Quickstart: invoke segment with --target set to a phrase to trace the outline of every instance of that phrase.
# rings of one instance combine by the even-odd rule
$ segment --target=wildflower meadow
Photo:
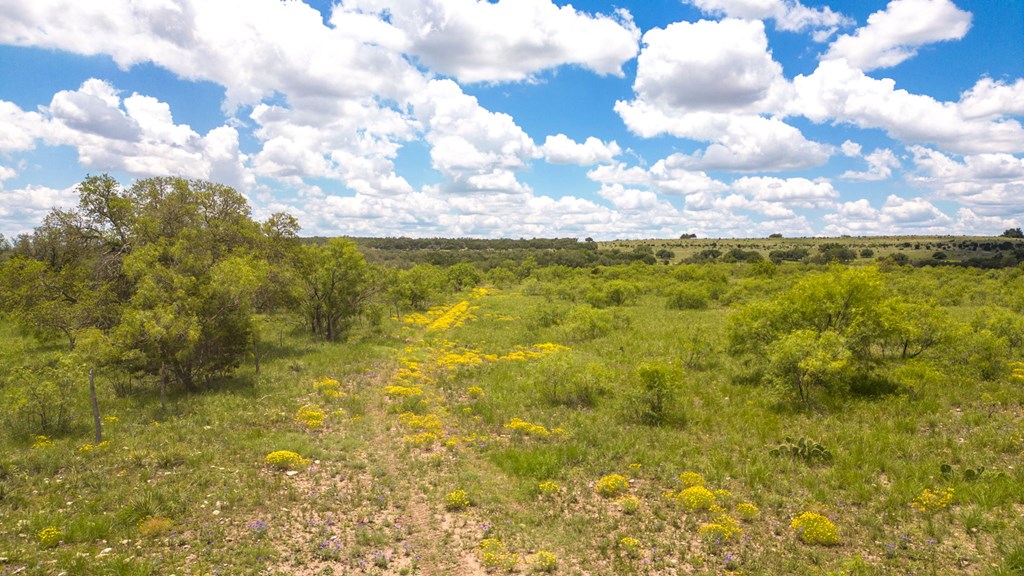
[[[391,279],[394,289],[352,318],[345,339],[318,338],[292,313],[269,310],[253,316],[255,351],[195,389],[161,386],[158,370],[126,373],[96,362],[97,420],[81,371],[65,386],[57,376],[67,343],[3,322],[0,361],[9,368],[35,356],[49,369],[4,369],[0,423],[0,574],[116,575],[217,574],[502,574],[829,575],[956,574],[1004,576],[1024,574],[1024,273],[1020,268],[914,267],[875,258],[843,265],[785,261],[683,262],[682,241],[673,260],[576,267],[512,261],[460,269],[457,285],[445,283],[447,267],[424,263]],[[420,276],[437,278],[434,287],[405,301],[392,296]],[[61,408],[62,427],[38,415]]]

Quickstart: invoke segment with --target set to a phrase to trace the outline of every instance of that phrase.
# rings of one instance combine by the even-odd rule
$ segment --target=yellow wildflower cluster
[[[951,504],[954,497],[954,488],[948,488],[944,491],[938,492],[925,488],[918,497],[912,500],[911,505],[919,510],[923,512],[935,512],[946,508]]]
[[[326,415],[320,408],[314,405],[304,405],[297,410],[295,417],[295,421],[302,424],[309,430],[316,430],[320,429],[324,426],[324,422]]]
[[[454,370],[461,367],[470,366],[478,366],[483,364],[484,360],[492,360],[498,357],[491,355],[482,355],[479,351],[471,349],[464,349],[460,351],[444,351],[437,356],[436,363],[438,368],[446,370]]]
[[[55,526],[49,526],[39,531],[36,535],[36,540],[42,548],[51,548],[56,546],[61,542],[62,532],[60,528]]]
[[[423,388],[397,385],[389,385],[384,388],[384,394],[390,398],[403,398],[423,395]]]
[[[480,542],[479,549],[482,564],[486,568],[499,568],[510,572],[515,570],[519,562],[519,556],[513,553],[507,552],[504,545],[499,539],[493,538],[485,538]]]
[[[553,572],[557,569],[558,563],[557,557],[551,552],[541,550],[528,557],[527,562],[531,571],[536,572],[549,573]]]
[[[466,393],[470,398],[475,399],[481,399],[484,395],[484,391],[482,387],[476,386],[471,386],[466,389]]]
[[[145,537],[152,537],[165,535],[171,531],[173,527],[173,521],[167,518],[159,516],[156,517],[148,516],[139,522],[139,530],[141,535]]]
[[[477,287],[472,290],[470,296],[475,299],[483,298],[493,292],[494,290],[490,288],[482,287]]]
[[[527,422],[519,418],[512,418],[509,423],[504,425],[504,427],[527,436],[539,438],[548,438],[553,434],[561,433],[560,429],[550,430],[543,426]]]
[[[536,344],[529,347],[517,346],[511,351],[504,355],[496,357],[500,361],[522,361],[526,360],[537,359],[562,351],[571,350],[567,347],[557,343],[546,343]]]
[[[119,416],[111,415],[103,418],[103,423],[106,424],[115,424],[120,422]]]
[[[344,396],[344,394],[341,389],[341,383],[337,380],[328,376],[321,376],[314,381],[313,386],[314,391],[326,397],[333,398],[340,398]]]
[[[635,514],[639,511],[641,504],[641,500],[637,497],[633,495],[626,495],[618,500],[620,506],[623,513],[629,515]]]
[[[715,541],[728,541],[742,534],[742,530],[739,525],[739,521],[724,513],[720,513],[713,518],[713,522],[701,525],[698,529],[698,534],[702,537]]]
[[[628,492],[629,488],[629,482],[624,476],[617,474],[611,474],[603,477],[596,482],[595,487],[595,491],[601,496],[607,498],[612,498]]]
[[[619,540],[619,545],[627,556],[635,558],[639,556],[641,544],[638,539],[631,537],[624,537]]]
[[[674,500],[682,506],[687,512],[693,512],[710,509],[715,503],[716,499],[714,493],[703,486],[695,485],[684,489],[674,495]]]
[[[425,326],[431,323],[433,319],[426,315],[418,313],[414,313],[408,315],[403,318],[403,323],[421,326]]]
[[[291,469],[303,466],[309,462],[309,460],[292,451],[282,450],[269,453],[265,458],[265,464],[280,469]]]
[[[1024,383],[1024,361],[1019,361],[1010,363],[1011,373],[1011,378],[1019,381]]]
[[[795,530],[799,539],[804,543],[830,546],[834,545],[838,545],[840,541],[837,528],[829,519],[822,515],[810,512],[804,512],[795,518],[791,523],[791,528]]]
[[[423,447],[430,446],[437,442],[440,439],[438,434],[431,432],[421,432],[421,433],[403,436],[402,440],[405,444],[417,447]]]
[[[468,301],[461,301],[453,306],[427,325],[427,330],[432,331],[444,331],[456,327],[461,326],[466,320],[471,318],[471,312],[474,308],[470,306]]]
[[[35,449],[42,448],[47,448],[51,447],[55,445],[54,441],[48,437],[43,435],[35,436],[34,441],[31,448]]]
[[[438,431],[443,427],[443,423],[437,415],[432,413],[422,415],[418,415],[412,412],[405,412],[399,415],[399,421],[407,427],[415,430],[434,431]]]
[[[109,445],[109,441],[105,440],[97,444],[84,444],[78,448],[78,452],[83,453],[87,453],[104,448]]]
[[[697,472],[687,471],[679,474],[679,479],[685,489],[696,486],[705,486],[706,482],[703,476]]]
[[[558,484],[553,481],[545,481],[538,484],[538,490],[541,495],[548,497],[557,495],[560,491]]]
[[[447,494],[445,498],[445,508],[450,511],[459,511],[467,508],[472,504],[469,497],[465,490],[459,489]]]
[[[759,519],[760,515],[760,509],[755,505],[749,502],[743,502],[736,506],[736,513],[742,520],[750,522]]]

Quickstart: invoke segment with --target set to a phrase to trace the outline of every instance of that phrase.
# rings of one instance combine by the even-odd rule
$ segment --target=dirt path
[[[281,558],[271,573],[304,575],[368,573],[390,576],[408,574],[477,576],[486,574],[475,553],[478,537],[471,511],[447,512],[443,505],[443,479],[454,465],[439,447],[409,448],[402,438],[411,432],[400,423],[394,403],[382,391],[396,380],[400,363],[387,363],[362,376],[348,393],[357,394],[366,410],[352,422],[329,426],[321,434],[331,434],[340,429],[363,447],[350,461],[320,462],[283,478],[286,499],[295,503],[287,509],[287,519],[275,533]],[[422,384],[426,395],[437,392]],[[423,345],[421,335],[412,346]]]

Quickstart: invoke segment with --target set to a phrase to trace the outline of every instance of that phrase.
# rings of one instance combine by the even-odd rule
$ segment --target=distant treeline
[[[574,268],[604,265],[608,266],[639,261],[651,264],[658,262],[651,247],[641,246],[626,250],[616,249],[598,249],[598,244],[590,240],[581,241],[575,238],[529,239],[428,238],[389,237],[385,238],[351,238],[371,262],[405,269],[417,264],[430,264],[446,267],[461,263],[471,263],[485,270],[507,265],[510,261],[516,264],[532,260],[538,266],[560,265]],[[325,242],[325,238],[314,237],[306,240],[313,243]]]

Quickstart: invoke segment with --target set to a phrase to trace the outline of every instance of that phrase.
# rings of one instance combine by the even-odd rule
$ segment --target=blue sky
[[[547,0],[308,0],[140,0],[116,3],[0,0],[0,231],[8,237],[31,230],[52,207],[76,204],[75,186],[86,174],[111,173],[125,185],[148,176],[178,175],[227,183],[245,193],[259,219],[279,210],[293,213],[309,235],[650,238],[695,233],[702,237],[919,234],[992,234],[1024,224],[1024,2],[970,0],[815,1],[779,0],[662,0],[554,2]]]

